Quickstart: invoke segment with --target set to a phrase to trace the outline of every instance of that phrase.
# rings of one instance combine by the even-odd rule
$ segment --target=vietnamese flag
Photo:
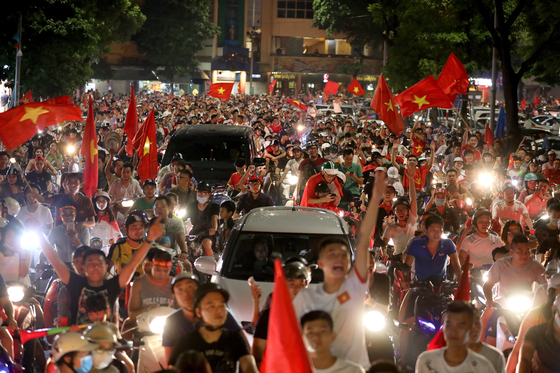
[[[539,100],[538,94],[535,94],[535,97],[533,103],[536,105],[540,105],[541,103],[540,98]]]
[[[521,111],[525,111],[524,110],[526,106],[526,101],[523,97],[522,99],[521,107]]]
[[[269,86],[269,94],[272,95],[277,82],[277,78],[276,80],[275,78]]]
[[[450,101],[454,103],[454,98],[456,94],[466,94],[468,89],[469,83],[468,75],[464,66],[455,55],[451,53],[437,80],[437,84],[440,86],[444,93],[450,97]]]
[[[313,373],[311,362],[304,344],[299,325],[288,290],[287,284],[280,259],[276,259],[274,264],[275,266],[275,276],[274,291],[271,303],[269,316],[267,344],[260,369],[260,373]]]
[[[132,141],[133,146],[136,151],[139,158],[139,164],[137,170],[142,183],[147,179],[156,179],[158,169],[157,149],[156,134],[154,108],[152,109],[142,125],[140,126],[136,135]]]
[[[293,99],[286,98],[286,101],[291,104],[295,106],[297,108],[303,111],[307,111],[307,106],[300,101],[296,100],[291,100]]]
[[[364,95],[365,93],[365,91],[364,91],[359,83],[355,77],[351,82],[346,89],[349,92],[355,95],[360,96]]]
[[[337,83],[332,81],[327,81],[323,90],[323,91],[327,93],[336,95],[340,84]]]
[[[31,90],[27,90],[29,91],[24,95],[20,101],[20,103],[26,104],[35,102],[33,100],[33,99]]]
[[[431,74],[430,76],[417,83],[395,97],[395,101],[400,107],[402,116],[407,117],[413,113],[433,107],[438,107],[448,109],[452,108],[453,104],[437,83],[434,77]]]
[[[372,100],[370,106],[379,116],[379,117],[395,135],[399,135],[404,129],[404,125],[400,114],[399,113],[392,95],[382,74],[381,74]]]
[[[69,103],[70,96],[64,96],[51,99],[43,102],[31,103],[18,106],[0,114],[0,138],[8,152],[32,138],[40,130],[42,130],[49,126],[58,124],[65,121],[83,121],[82,113],[79,107]]]
[[[138,122],[138,117],[136,104],[133,86],[131,83],[131,96],[123,130],[127,137],[126,152],[128,156],[133,156],[133,147],[132,140],[135,136],[137,132]]]
[[[454,295],[454,301],[459,301],[470,302],[470,285],[469,272],[470,256],[467,256],[467,259],[465,265],[463,265],[463,272],[458,284],[457,289]],[[432,350],[444,347],[446,346],[446,342],[443,333],[443,329],[440,329],[433,338],[428,345],[427,350]]]
[[[235,83],[215,83],[210,86],[208,91],[208,95],[212,97],[224,100],[229,100],[232,91]]]
[[[85,157],[85,166],[83,176],[83,193],[87,195],[88,197],[93,198],[97,190],[98,182],[98,149],[96,133],[96,127],[94,117],[92,100],[90,95],[89,101],[88,114],[82,140],[81,154]]]
[[[494,137],[492,131],[491,131],[488,123],[486,123],[485,136],[484,140],[488,148],[488,149],[493,145],[494,141]]]

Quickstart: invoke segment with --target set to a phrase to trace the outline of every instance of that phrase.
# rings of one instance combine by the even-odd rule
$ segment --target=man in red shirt
[[[335,197],[333,197],[328,185],[325,181],[320,181],[315,187],[315,198],[312,200],[320,201],[317,203],[309,203],[307,207],[313,207],[326,209],[331,210],[337,212],[338,208],[335,201]]]
[[[433,140],[430,145],[431,150],[429,162],[419,168],[418,166],[419,162],[417,157],[413,155],[407,155],[407,168],[411,168],[415,169],[415,173],[414,180],[416,190],[421,191],[424,187],[426,176],[431,169],[433,163],[435,150],[435,143]],[[408,174],[404,171],[404,167],[398,164],[395,159],[397,146],[393,146],[393,151],[391,155],[391,161],[394,167],[398,169],[403,175],[403,187],[407,190],[409,186],[408,182],[409,182]]]
[[[427,138],[422,129],[421,128],[417,128],[418,126],[418,119],[417,119],[414,126],[412,130],[411,138],[413,145],[412,151],[414,156],[418,157],[419,156],[423,153],[427,143]]]
[[[546,170],[544,174],[550,183],[560,184],[560,159],[555,159],[553,164],[553,168],[550,168]]]
[[[232,174],[227,184],[229,188],[239,190],[241,189],[237,189],[237,186],[242,179],[246,172],[246,164],[245,159],[241,158],[239,158],[234,162],[237,172]]]
[[[468,149],[473,151],[473,163],[475,163],[481,160],[481,156],[480,151],[476,150],[476,146],[478,143],[478,137],[474,134],[470,134],[469,136],[469,128],[468,126],[463,136],[463,140],[461,149],[461,153],[462,153],[464,157],[464,151]]]
[[[336,177],[338,170],[333,162],[329,161],[324,164],[321,173],[311,176],[307,182],[303,194],[300,205],[303,207],[317,207],[316,205],[323,203],[333,203],[336,207],[340,202],[342,194],[342,189]],[[329,188],[331,194],[323,198],[317,198],[316,186],[323,181]]]

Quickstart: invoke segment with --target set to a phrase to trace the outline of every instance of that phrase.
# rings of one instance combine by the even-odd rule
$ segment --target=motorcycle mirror
[[[218,272],[216,270],[216,262],[214,257],[207,256],[203,256],[196,259],[196,260],[194,264],[196,269],[200,272],[205,274],[212,275],[218,275]]]

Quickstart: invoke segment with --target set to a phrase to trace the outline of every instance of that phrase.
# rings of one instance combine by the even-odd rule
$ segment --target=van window
[[[203,137],[201,138],[197,138],[193,141],[187,144],[178,152],[182,153],[184,161],[209,161],[228,162],[233,163],[238,157],[246,158],[247,146],[245,140],[236,138],[216,139]]]

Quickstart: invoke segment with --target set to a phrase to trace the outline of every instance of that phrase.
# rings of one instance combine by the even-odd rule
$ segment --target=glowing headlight
[[[31,231],[27,231],[22,235],[20,243],[22,248],[25,249],[30,250],[34,249],[39,248],[39,237],[36,232]]]
[[[508,306],[508,310],[509,309],[515,312],[523,312],[529,309],[531,305],[531,301],[532,300],[527,297],[523,296],[516,296],[509,298],[507,302]]]
[[[442,233],[441,238],[443,239],[447,239],[448,237],[446,233]]]
[[[339,211],[338,214],[340,217],[344,217],[344,211]]]
[[[73,145],[69,145],[67,148],[67,150],[69,153],[73,153],[75,151],[75,147]]]
[[[124,207],[131,207],[134,203],[134,201],[132,200],[123,200],[122,205]]]
[[[12,163],[16,163],[16,159],[12,157],[11,159],[10,157],[10,162]]]
[[[393,197],[393,201],[397,201],[397,200],[396,196],[394,199]]]
[[[467,198],[466,202],[468,206],[472,205],[472,200],[469,198]]]
[[[371,311],[364,316],[364,324],[366,328],[370,331],[375,332],[379,331],[385,326],[386,320],[385,316],[380,312],[378,311]]]
[[[179,211],[178,209],[177,216],[180,218],[182,218],[186,216],[186,209],[180,209]]]
[[[392,238],[391,237],[389,241],[388,242],[389,247],[390,246],[394,246],[394,243]]]
[[[151,332],[155,334],[162,334],[164,329],[164,326],[167,316],[162,316],[160,317],[156,317],[150,322],[149,327]]]
[[[289,176],[288,181],[290,185],[296,185],[298,181],[298,177],[294,175],[290,175],[292,176]]]
[[[493,179],[491,175],[487,173],[484,173],[480,175],[479,178],[480,183],[484,185],[484,186],[488,186],[492,183]]]
[[[10,301],[15,302],[19,302],[23,299],[24,295],[24,290],[22,287],[18,286],[11,286],[7,289]]]
[[[297,129],[299,130],[297,131],[303,131],[304,127],[302,125],[298,125]]]
[[[489,272],[487,271],[481,271],[484,284],[485,283],[486,283],[488,279]]]
[[[549,216],[550,215],[546,214],[542,216],[541,219],[547,220],[548,218],[549,220]]]

